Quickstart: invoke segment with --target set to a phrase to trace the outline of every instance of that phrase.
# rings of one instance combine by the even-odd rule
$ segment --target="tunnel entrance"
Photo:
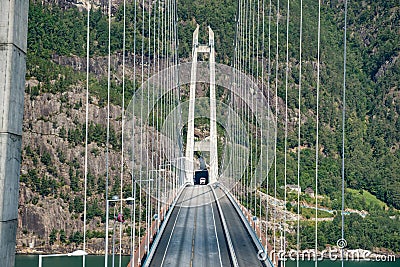
[[[197,185],[205,185],[209,183],[209,173],[207,169],[205,170],[199,170],[195,171],[194,178],[194,184]]]

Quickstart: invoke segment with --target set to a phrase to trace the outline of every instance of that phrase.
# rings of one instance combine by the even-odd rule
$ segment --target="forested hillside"
[[[346,147],[346,184],[351,188],[368,190],[382,200],[395,207],[400,209],[400,115],[399,89],[400,53],[400,10],[396,1],[357,1],[349,4],[348,24],[347,87]],[[341,184],[340,171],[341,137],[341,98],[343,75],[343,28],[344,24],[343,1],[326,1],[322,6],[321,39],[321,83],[320,120],[322,125],[321,134],[322,158],[320,176],[320,189],[323,194],[331,194],[336,192]],[[209,25],[215,30],[217,38],[217,54],[220,62],[229,64],[233,51],[235,28],[236,1],[225,1],[216,9],[216,1],[178,1],[178,10],[180,21],[181,56],[186,57],[190,55],[191,35],[197,22],[203,26]],[[298,80],[299,36],[299,25],[300,9],[299,4],[296,0],[290,7],[289,47],[290,59],[293,67],[289,95],[289,106],[295,115],[297,104],[296,98]],[[303,57],[306,73],[312,66],[306,62],[315,61],[317,32],[317,5],[309,1],[304,1],[303,34]],[[315,142],[315,117],[306,111],[303,116],[308,117],[302,131],[303,145],[311,149],[302,155],[305,161],[310,161],[302,171],[302,187],[312,186],[313,180],[313,156],[312,147]],[[279,59],[282,65],[280,71],[280,79],[284,80],[284,73],[286,26],[286,1],[280,1],[281,14],[279,38]],[[304,89],[302,103],[311,113],[315,113],[314,77],[305,77],[303,83]],[[275,32],[276,22],[272,19],[271,55],[275,56],[276,36]],[[296,130],[294,127],[289,134],[289,148],[297,148]],[[290,177],[291,182],[295,182],[296,165],[296,153],[292,153],[290,165],[293,173]],[[283,81],[277,95],[284,98],[284,86]],[[278,140],[278,149],[283,147],[283,138]],[[268,41],[267,24],[264,33]],[[273,6],[272,14],[276,14],[276,6]],[[278,128],[283,131],[283,122]],[[273,68],[271,80],[275,78]],[[274,67],[275,59],[270,63]]]
[[[36,234],[41,241],[50,245],[56,241],[72,245],[81,242],[80,223],[73,223],[82,213],[81,191],[83,167],[81,157],[84,135],[82,102],[84,102],[83,87],[85,79],[86,14],[72,4],[60,5],[49,3],[42,5],[42,1],[30,1],[27,70],[26,104],[21,184],[20,217],[21,221],[19,239]],[[400,207],[400,8],[397,0],[363,1],[350,1],[348,16],[347,92],[345,141],[346,207],[368,211],[369,215],[363,219],[354,213],[346,218],[346,230],[350,247],[375,248],[386,248],[400,253],[400,215],[397,211]],[[343,37],[344,15],[343,0],[323,1],[321,23],[321,71],[319,193],[325,196],[324,205],[335,210],[341,209],[341,156],[343,65]],[[108,22],[101,6],[91,11],[90,22],[91,72],[90,76],[91,106],[94,110],[89,135],[91,142],[90,151],[94,166],[90,175],[92,190],[89,212],[91,237],[103,237],[104,165],[103,159],[105,138],[104,122],[107,82],[105,56],[108,50]],[[232,0],[206,0],[202,1],[180,0],[178,6],[179,55],[182,61],[190,60],[192,33],[197,23],[202,26],[201,39],[205,43],[205,26],[210,25],[215,31],[218,63],[231,64],[234,46],[237,3]],[[316,107],[315,77],[306,74],[303,78],[302,101],[302,115],[304,119],[301,135],[301,188],[314,187],[315,171],[315,111]],[[117,176],[120,147],[120,93],[122,89],[118,64],[121,60],[123,12],[116,4],[113,9],[111,48],[113,58],[113,74],[111,98],[113,104],[111,141],[113,174]],[[293,122],[297,112],[299,19],[300,15],[299,1],[291,1],[289,50],[290,54],[289,120]],[[312,72],[316,54],[317,24],[317,7],[315,1],[304,0],[303,35],[303,52],[304,72]],[[139,62],[134,53],[142,50],[142,38],[137,38],[135,47],[133,35],[142,36],[142,31],[133,27],[142,23],[142,13],[138,12],[135,22],[133,5],[127,4],[127,49],[130,60],[129,67],[132,71]],[[26,219],[33,214],[43,222],[50,219],[38,212],[45,206],[64,207],[64,213],[71,220],[65,225],[48,225],[36,230],[37,224]],[[288,181],[295,184],[297,180],[297,127],[295,123],[289,128],[288,143]],[[278,79],[283,81],[284,73],[286,26],[286,1],[280,1],[281,17],[279,24],[279,63]],[[322,223],[320,245],[335,244],[340,230],[340,219],[338,215],[331,221]],[[278,184],[283,185],[284,130],[282,108],[278,115],[278,141],[277,164]],[[126,85],[128,101],[132,96],[134,76],[131,71]],[[311,243],[312,226],[305,224],[303,244]],[[152,58],[148,48],[148,33],[145,33],[143,47],[146,57]],[[271,55],[275,55],[276,32],[271,32]],[[388,205],[379,205],[379,201],[368,201],[366,196],[368,192]],[[284,82],[278,86],[278,97],[284,99]],[[276,13],[276,1],[273,1],[272,15]],[[275,29],[276,21],[272,20],[271,28]],[[264,34],[268,41],[267,23]],[[275,67],[275,58],[271,58],[271,65]],[[112,184],[111,188],[118,188],[119,184]],[[264,14],[268,23],[267,7]],[[370,233],[362,230],[366,228],[371,228]],[[278,189],[278,194],[283,195],[283,190]],[[264,55],[268,54],[264,43]]]

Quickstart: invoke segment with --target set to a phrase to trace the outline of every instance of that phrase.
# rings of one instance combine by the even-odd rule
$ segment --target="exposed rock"
[[[80,130],[85,121],[85,113],[84,106],[78,109],[70,108],[85,99],[85,95],[80,87],[75,87],[72,91],[64,93],[68,102],[64,103],[60,100],[62,94],[56,94],[44,93],[31,100],[29,96],[25,95],[25,103],[23,133],[23,159],[21,169],[22,175],[29,176],[29,172],[35,171],[37,175],[36,180],[28,182],[33,184],[29,185],[22,181],[20,185],[19,215],[18,247],[22,252],[22,248],[27,246],[35,239],[34,250],[38,246],[43,250],[47,249],[41,245],[48,244],[48,237],[53,229],[65,231],[67,237],[75,231],[82,232],[83,226],[80,213],[70,212],[70,206],[76,197],[84,199],[81,190],[74,192],[71,188],[71,181],[69,175],[69,170],[79,171],[78,178],[81,183],[84,163],[83,155],[85,146],[80,142],[75,145],[68,141],[68,131],[79,129]],[[89,173],[94,176],[96,181],[103,177],[105,170],[104,147],[100,147],[98,143],[90,143],[88,147]],[[90,104],[89,120],[95,124],[102,124],[106,123],[107,113],[106,108],[101,108],[94,104]],[[120,157],[119,152],[114,149],[110,149],[110,164],[111,168],[110,177],[118,177]],[[45,179],[54,179],[57,188],[48,194],[40,195],[40,184]],[[114,119],[120,115],[121,111],[119,107],[111,106],[111,127],[117,131],[121,126],[121,122]],[[99,218],[95,218],[88,223],[88,230],[104,231],[104,227]],[[88,206],[97,199],[99,206],[104,207],[101,195],[93,194],[88,199]],[[51,163],[46,165],[42,158],[46,152],[49,156]],[[77,167],[71,167],[74,161]],[[28,147],[30,152],[26,152]],[[64,246],[66,250],[69,246]]]
[[[390,59],[385,61],[385,63],[381,65],[377,71],[374,76],[374,80],[376,81],[377,80],[381,77],[385,76],[388,69],[392,68],[396,63],[398,59],[399,61],[400,56],[400,52],[398,53],[390,58]]]

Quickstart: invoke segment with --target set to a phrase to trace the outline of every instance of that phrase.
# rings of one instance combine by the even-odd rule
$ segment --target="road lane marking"
[[[212,214],[213,221],[214,225],[214,230],[216,238],[218,250],[219,259],[220,263],[220,266],[223,267],[222,262],[222,260],[220,248],[218,237],[217,231],[216,229],[216,225],[214,213],[213,206],[213,202],[211,198],[211,191],[209,191],[210,199],[210,203]],[[210,185],[209,186],[210,188]]]
[[[178,212],[178,213],[175,219],[174,223],[173,228],[169,237],[165,251],[163,257],[161,264],[162,267],[164,262],[170,243],[170,242],[172,238],[173,233],[175,229],[176,224],[183,205],[182,206],[182,202],[186,201],[185,199],[188,192],[190,188],[189,186],[186,191],[180,206]]]

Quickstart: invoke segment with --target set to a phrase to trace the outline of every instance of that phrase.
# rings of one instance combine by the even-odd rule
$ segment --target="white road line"
[[[215,218],[213,208],[213,203],[211,197],[211,192],[212,190],[210,185],[208,185],[210,188],[209,194],[210,196],[210,202],[212,214],[214,225],[214,230],[216,238],[218,250],[219,259],[220,263],[220,266],[223,267],[222,262],[220,247],[218,238],[218,234],[217,234]]]
[[[212,186],[211,187],[217,205],[221,220],[223,229],[225,234],[226,240],[227,241],[230,254],[232,261],[232,263],[234,267],[239,267],[235,251],[231,240],[230,235],[225,218],[220,204],[216,192]]]
[[[176,224],[179,217],[180,212],[183,205],[182,202],[186,201],[185,198],[189,190],[189,186],[186,191],[182,201],[177,215],[175,219],[173,227],[165,250],[161,264],[162,267],[167,253],[170,242],[172,238],[173,233],[175,229]]]

